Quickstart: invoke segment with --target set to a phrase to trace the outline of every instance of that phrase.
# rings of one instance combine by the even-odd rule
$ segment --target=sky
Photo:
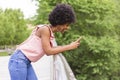
[[[34,4],[36,4],[35,0],[34,2],[31,0],[0,0],[0,9],[1,7],[4,11],[6,8],[19,9],[23,12],[23,13],[25,17],[25,18],[29,18],[35,15],[36,14],[36,10],[38,7]]]

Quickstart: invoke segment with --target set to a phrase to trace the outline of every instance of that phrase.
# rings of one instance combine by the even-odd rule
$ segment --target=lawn
[[[0,52],[0,56],[8,56],[8,53],[6,52]]]

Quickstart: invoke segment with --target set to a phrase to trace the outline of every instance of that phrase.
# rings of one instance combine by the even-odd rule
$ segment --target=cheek
[[[66,28],[62,27],[61,28],[60,30],[64,30]]]
[[[59,31],[65,31],[69,29],[69,27],[68,26],[64,26],[64,27],[59,28]]]
[[[63,31],[67,29],[65,28],[62,29]]]
[[[63,31],[64,29],[63,28],[59,28],[58,31],[59,32]]]
[[[69,28],[70,27],[65,27],[64,30],[68,30]]]
[[[63,28],[62,30],[63,32],[68,30],[68,28]]]

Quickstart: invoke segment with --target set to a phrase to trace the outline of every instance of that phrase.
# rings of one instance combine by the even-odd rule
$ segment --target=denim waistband
[[[16,50],[12,56],[11,55],[11,59],[16,59],[16,60],[20,59],[25,61],[27,64],[31,63],[31,62],[24,54],[21,50]]]

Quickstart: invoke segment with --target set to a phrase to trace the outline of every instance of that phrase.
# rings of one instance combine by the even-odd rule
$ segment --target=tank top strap
[[[35,26],[35,27],[32,31],[31,35],[34,35],[39,28],[44,26],[46,25],[39,25]]]
[[[50,37],[53,38],[54,38],[54,35],[50,27],[50,25],[47,25],[47,26],[49,29],[50,33]]]
[[[50,27],[50,25],[45,24],[43,25],[37,25],[33,30],[31,34],[32,35],[34,35],[39,28],[42,27],[47,26],[49,29],[50,33],[50,37],[53,38],[54,38],[54,35]]]

